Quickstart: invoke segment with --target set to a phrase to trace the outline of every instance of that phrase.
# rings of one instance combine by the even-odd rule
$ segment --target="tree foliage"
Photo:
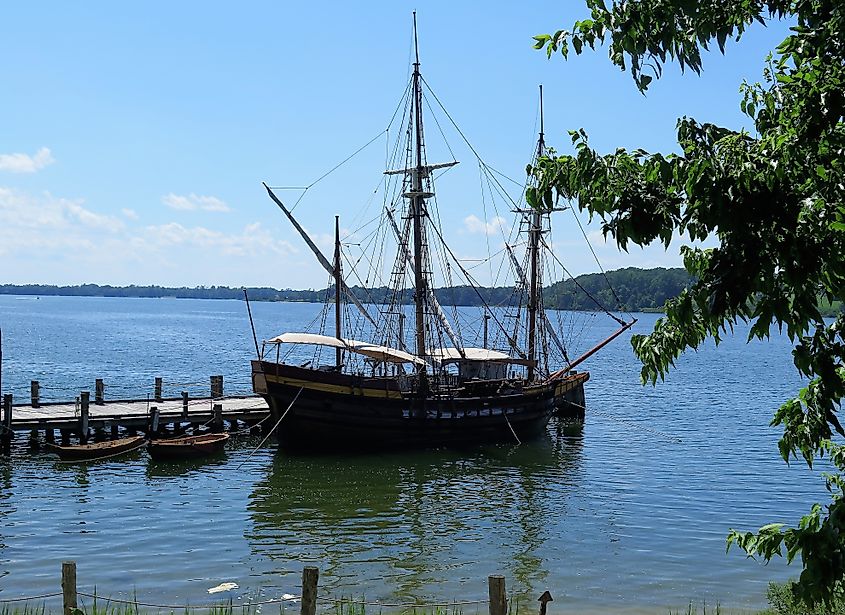
[[[784,18],[795,25],[765,62],[762,83],[741,84],[740,108],[754,123],[754,132],[735,130],[685,117],[677,123],[679,153],[667,155],[620,149],[604,156],[593,150],[583,129],[571,133],[576,155],[549,155],[530,169],[538,181],[528,198],[534,207],[551,207],[559,197],[577,200],[579,206],[602,220],[604,231],[622,248],[659,241],[667,246],[676,230],[696,240],[717,236],[720,246],[709,250],[682,247],[685,268],[697,281],[667,306],[667,312],[649,335],[633,337],[634,351],[643,363],[642,378],[653,383],[664,375],[684,349],[697,348],[708,336],[717,340],[738,321],[752,322],[750,337],[766,338],[775,325],[794,341],[794,365],[810,383],[777,411],[771,424],[784,427],[779,447],[783,460],[802,459],[808,464],[826,457],[834,471],[825,475],[832,500],[824,506],[814,505],[793,529],[772,523],[755,533],[732,531],[727,541],[764,560],[783,554],[790,560],[800,555],[804,567],[794,590],[806,602],[828,602],[842,592],[845,575],[845,450],[833,434],[845,435],[837,415],[845,389],[845,317],[826,323],[818,309],[819,296],[829,301],[845,299],[845,123],[845,4],[840,0],[621,0],[608,7],[603,0],[585,0],[591,15],[567,30],[535,37],[537,48],[565,56],[599,46],[607,49],[612,64],[631,71],[635,86],[643,93],[671,60],[697,73],[702,69],[702,51],[715,46],[724,52],[726,40],[739,40],[751,25]]]

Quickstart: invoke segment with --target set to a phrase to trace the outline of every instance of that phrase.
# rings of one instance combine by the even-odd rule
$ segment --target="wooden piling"
[[[40,408],[40,388],[39,381],[35,380],[31,380],[31,406],[34,408]]]
[[[77,574],[75,561],[64,561],[62,564],[62,574],[61,581],[63,601],[63,611],[64,615],[72,615],[77,608]]]
[[[156,402],[163,402],[162,394],[163,384],[163,379],[160,377],[156,377],[154,387],[154,398]]]
[[[213,416],[211,426],[211,430],[215,432],[219,432],[223,430],[223,414],[222,412],[223,408],[222,404],[213,404]]]
[[[81,444],[86,444],[88,440],[89,420],[90,392],[86,391],[82,391],[80,394],[80,406],[79,429],[79,436]]]
[[[119,436],[119,425],[116,423],[112,423],[111,426],[111,438],[116,440]]]
[[[54,444],[55,442],[55,432],[53,428],[46,428],[45,431],[45,440],[47,443]]]
[[[160,415],[158,407],[154,406],[150,409],[150,435],[155,435],[159,432],[159,427]]]
[[[301,610],[300,615],[316,615],[316,610],[317,588],[318,583],[319,571],[317,567],[307,566],[303,568],[302,580],[301,603]]]
[[[189,396],[187,391],[182,391],[182,418],[187,420],[188,416]]]
[[[210,377],[211,385],[211,395],[212,399],[218,399],[223,397],[223,375],[219,375]]]
[[[104,405],[104,380],[98,377],[95,381],[95,405]]]
[[[490,575],[488,578],[489,600],[489,615],[507,615],[507,603],[505,581],[505,577],[500,575]]]
[[[11,428],[12,420],[13,398],[12,394],[5,394],[3,397],[3,405],[2,428],[0,431],[0,446],[4,455],[10,455],[13,432]]]

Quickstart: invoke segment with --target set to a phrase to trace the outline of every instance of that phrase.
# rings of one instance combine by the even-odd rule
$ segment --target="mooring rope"
[[[301,393],[305,389],[301,386],[297,393],[285,411],[281,416],[277,422],[264,438],[261,441],[255,449],[237,466],[236,470],[240,469],[253,455],[258,450],[259,450],[274,432],[298,399]]]

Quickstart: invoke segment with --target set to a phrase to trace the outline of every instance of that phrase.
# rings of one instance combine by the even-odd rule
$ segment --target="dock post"
[[[90,391],[82,391],[80,394],[80,407],[79,430],[79,436],[82,444],[86,444],[88,440],[89,419]]]
[[[316,610],[317,588],[318,583],[319,571],[317,567],[309,566],[303,567],[302,581],[301,604],[301,610],[300,615],[316,615]]]
[[[3,405],[2,428],[0,435],[0,442],[2,445],[2,453],[7,456],[10,455],[11,449],[11,444],[13,436],[13,432],[11,428],[12,420],[13,397],[12,394],[5,394],[3,397]]]
[[[155,435],[159,432],[159,427],[160,415],[158,407],[154,406],[150,410],[150,435]]]
[[[40,399],[40,388],[39,381],[35,380],[31,380],[31,405],[34,409],[40,407],[39,401]]]
[[[77,609],[77,574],[75,561],[64,561],[62,564],[62,574],[61,581],[63,601],[63,615],[72,615]]]
[[[507,615],[508,608],[506,595],[505,580],[504,576],[498,575],[491,575],[488,577],[489,599],[489,615]]]
[[[104,380],[98,377],[95,381],[95,405],[104,405]]]
[[[47,443],[54,444],[55,442],[55,432],[53,428],[49,427],[48,426],[45,430],[45,440]]]
[[[213,416],[211,426],[211,430],[215,432],[221,432],[223,429],[223,408],[222,404],[213,404]]]
[[[154,398],[156,402],[162,402],[163,399],[162,396],[163,381],[161,377],[155,377],[154,394]]]
[[[211,385],[211,395],[212,399],[217,399],[223,397],[223,375],[219,375],[210,377]]]
[[[110,428],[111,432],[111,438],[114,439],[118,439],[119,433],[119,427],[118,423],[114,422],[116,423],[112,423]]]
[[[187,391],[182,391],[182,418],[187,420],[188,416],[189,396]]]

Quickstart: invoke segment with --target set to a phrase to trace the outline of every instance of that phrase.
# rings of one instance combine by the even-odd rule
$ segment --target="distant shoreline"
[[[543,305],[549,309],[589,312],[597,311],[663,313],[666,301],[676,296],[692,283],[692,279],[683,268],[667,269],[663,268],[645,269],[630,267],[599,274],[586,274],[543,288]],[[225,286],[169,287],[156,285],[140,286],[136,285],[120,286],[89,284],[66,286],[39,284],[0,284],[0,295],[135,298],[214,299],[243,300],[244,289]],[[455,286],[435,289],[435,295],[442,304],[469,307],[479,306],[484,304],[505,307],[517,305],[520,298],[511,287],[485,287]],[[246,287],[249,299],[258,302],[321,303],[334,297],[334,287],[315,290],[276,289],[268,287]],[[412,291],[406,288],[395,297],[392,290],[385,287],[367,289],[355,286],[350,289],[362,303],[376,305],[388,304],[394,301],[407,305],[412,303]],[[824,317],[834,317],[843,311],[843,303],[820,301],[819,310]]]

